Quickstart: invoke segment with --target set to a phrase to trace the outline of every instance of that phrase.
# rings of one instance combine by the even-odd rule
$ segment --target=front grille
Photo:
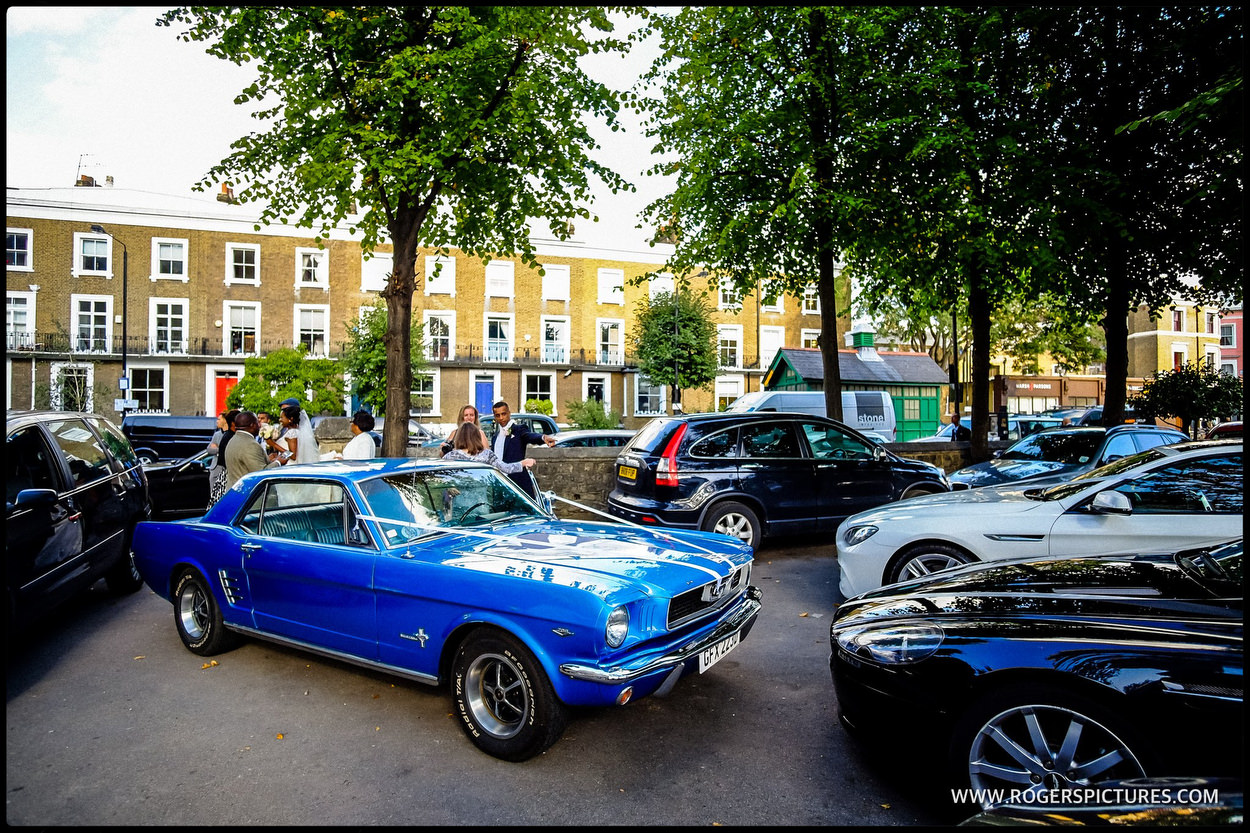
[[[749,564],[736,569],[727,579],[721,580],[718,593],[717,582],[713,581],[675,596],[670,602],[667,621],[668,628],[671,629],[722,607],[742,592],[745,587],[749,574]]]

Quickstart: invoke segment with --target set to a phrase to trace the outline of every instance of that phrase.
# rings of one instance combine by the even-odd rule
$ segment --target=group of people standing
[[[215,449],[217,454],[210,468],[210,489],[209,506],[215,504],[244,474],[273,466],[319,461],[321,456],[309,417],[293,397],[281,402],[278,431],[268,431],[269,414],[236,409],[219,414],[216,431],[208,447],[210,451]]]
[[[232,410],[218,414],[217,429],[208,447],[216,456],[210,468],[210,507],[245,474],[269,467],[318,461],[322,458],[309,416],[292,397],[281,402],[278,430],[270,431],[269,413]],[[456,427],[441,446],[443,458],[488,463],[504,473],[532,498],[537,498],[537,487],[530,471],[536,461],[524,454],[527,445],[554,445],[554,437],[537,433],[511,419],[510,405],[500,400],[491,407],[497,431],[493,441],[488,441],[479,423],[479,413],[474,405],[463,405],[458,415]],[[350,429],[354,436],[334,459],[369,459],[376,456],[376,447],[371,433],[376,423],[372,415],[362,409],[352,417]]]

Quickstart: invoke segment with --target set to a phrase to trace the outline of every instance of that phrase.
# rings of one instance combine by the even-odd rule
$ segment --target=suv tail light
[[[657,464],[655,483],[658,486],[670,486],[674,487],[679,486],[677,458],[677,452],[688,426],[688,422],[683,422],[679,427],[667,444]]]

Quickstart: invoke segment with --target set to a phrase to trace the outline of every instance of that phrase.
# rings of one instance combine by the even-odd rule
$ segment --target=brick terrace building
[[[337,357],[360,310],[378,302],[392,263],[389,244],[364,259],[357,236],[337,227],[320,243],[308,229],[259,224],[256,208],[205,195],[173,196],[106,187],[7,190],[6,408],[48,406],[89,410],[116,416],[124,329],[131,397],[143,412],[208,415],[224,409],[225,396],[244,371],[244,358],[303,343],[312,356]],[[414,312],[423,323],[429,368],[415,381],[424,419],[447,425],[466,401],[484,408],[502,398],[521,411],[527,399],[551,400],[558,420],[567,402],[599,398],[632,428],[669,409],[668,392],[641,378],[628,347],[638,305],[651,293],[673,287],[673,276],[663,274],[638,287],[628,281],[661,268],[672,248],[662,244],[636,251],[593,249],[582,243],[534,239],[545,275],[506,255],[488,263],[452,252],[434,278],[435,253],[419,252]],[[724,368],[712,391],[685,391],[686,410],[708,410],[758,387],[777,349],[814,343],[819,333],[819,305],[813,291],[800,298],[733,298],[708,278],[695,278],[691,286],[709,290]]]

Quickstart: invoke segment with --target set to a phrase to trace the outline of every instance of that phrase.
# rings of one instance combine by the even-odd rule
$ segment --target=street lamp
[[[130,397],[130,389],[128,371],[128,334],[127,330],[128,320],[128,251],[125,244],[107,231],[100,224],[92,224],[90,230],[95,233],[107,235],[113,240],[121,245],[123,250],[122,317],[122,345],[121,349],[122,369],[122,398],[127,401]],[[122,412],[123,420],[129,408],[123,407]]]

